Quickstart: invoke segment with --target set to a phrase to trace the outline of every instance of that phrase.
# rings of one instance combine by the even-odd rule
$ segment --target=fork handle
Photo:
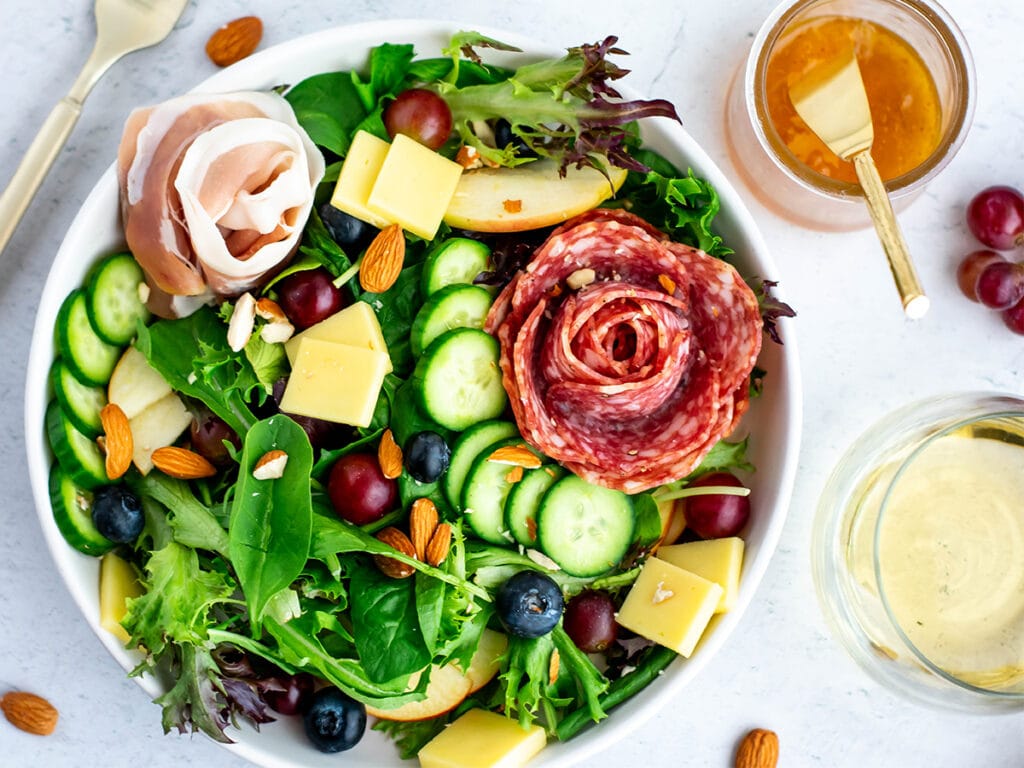
[[[82,103],[67,95],[57,104],[46,119],[0,198],[0,253],[5,248],[25,211],[68,138],[81,113]]]

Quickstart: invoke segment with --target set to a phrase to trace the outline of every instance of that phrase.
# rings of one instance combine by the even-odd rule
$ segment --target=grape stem
[[[704,495],[725,495],[748,496],[750,493],[750,488],[730,486],[702,486],[698,487],[686,487],[676,490],[663,493],[659,493],[655,492],[653,495],[658,502],[674,500],[688,497]]]
[[[359,271],[361,265],[362,257],[340,275],[333,281],[333,285],[337,288],[341,288],[355,276]]]

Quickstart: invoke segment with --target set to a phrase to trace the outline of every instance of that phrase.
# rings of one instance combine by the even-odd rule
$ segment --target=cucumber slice
[[[452,447],[452,453],[449,466],[442,479],[444,494],[455,509],[460,509],[462,492],[466,477],[477,457],[486,449],[508,438],[518,434],[517,426],[512,422],[501,420],[491,420],[474,425],[461,434]]]
[[[498,448],[511,445],[528,447],[520,436],[501,441],[483,450],[476,458],[466,478],[463,490],[461,507],[472,531],[483,540],[493,544],[506,545],[514,540],[505,523],[505,503],[510,492],[516,483],[509,479],[514,467],[508,464],[489,460],[489,456]]]
[[[147,322],[150,314],[139,293],[139,287],[144,281],[143,271],[130,253],[119,253],[106,258],[93,272],[86,288],[88,316],[97,335],[108,344],[125,345],[136,336],[137,321]]]
[[[91,518],[92,500],[92,493],[78,486],[63,470],[58,463],[54,463],[49,476],[49,490],[55,523],[68,544],[84,554],[99,556],[112,549],[115,545],[99,533]]]
[[[90,438],[94,438],[102,432],[100,412],[107,403],[106,390],[102,387],[96,387],[82,384],[61,360],[56,359],[51,369],[50,379],[58,402],[63,413],[79,431]]]
[[[566,574],[579,577],[592,577],[602,574],[619,563],[631,545],[635,526],[634,510],[629,496],[621,492],[592,484],[574,475],[568,475],[553,485],[544,496],[538,508],[537,524],[539,548],[560,566]]]
[[[525,472],[522,479],[511,489],[505,504],[505,525],[516,541],[526,547],[535,547],[537,543],[537,530],[536,515],[542,497],[555,482],[565,475],[565,470],[558,465],[547,465]]]
[[[448,285],[459,283],[472,283],[476,276],[487,269],[491,252],[490,248],[482,242],[468,238],[450,238],[437,246],[426,256],[422,276],[423,295],[428,296]]]
[[[443,427],[454,430],[462,430],[475,423],[496,418],[504,411],[507,399],[498,362],[499,356],[499,344],[495,338],[478,329],[460,328],[445,332],[431,343],[419,359],[414,374],[424,413]]]
[[[431,342],[446,331],[456,328],[471,328],[482,329],[492,302],[492,297],[489,291],[481,287],[462,283],[449,285],[432,294],[416,315],[411,329],[410,340],[413,355],[418,357]]]
[[[88,317],[86,294],[80,290],[70,292],[59,310],[56,322],[56,334],[60,356],[78,380],[91,386],[102,386],[107,383],[121,353],[121,349],[117,346],[109,344],[98,336]]]
[[[74,483],[88,491],[110,482],[105,468],[105,460],[95,441],[91,439],[77,429],[65,415],[57,401],[53,399],[48,406],[45,419],[48,438],[54,453],[63,469]]]

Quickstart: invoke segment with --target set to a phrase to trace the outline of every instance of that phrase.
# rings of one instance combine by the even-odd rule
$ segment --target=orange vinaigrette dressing
[[[766,70],[767,105],[770,118],[781,138],[798,159],[818,173],[842,181],[857,182],[853,164],[839,159],[806,125],[793,108],[788,92],[789,86],[818,64],[831,60],[848,50],[852,41],[864,82],[874,125],[873,157],[883,179],[888,180],[909,172],[927,159],[938,145],[941,137],[941,107],[936,86],[922,59],[903,39],[887,29],[866,20],[826,15],[795,26],[775,47]]]

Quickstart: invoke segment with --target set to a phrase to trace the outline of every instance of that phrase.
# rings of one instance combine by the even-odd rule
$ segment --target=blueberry
[[[494,128],[495,142],[498,147],[503,149],[512,144],[514,148],[516,156],[525,158],[530,157],[537,157],[536,152],[530,148],[523,138],[513,133],[511,126],[508,120],[503,118],[496,121]]]
[[[332,238],[350,257],[354,257],[369,245],[379,230],[368,223],[336,208],[329,203],[325,203],[318,210],[321,219]]]
[[[442,436],[432,431],[423,431],[414,435],[407,441],[404,449],[405,459],[405,469],[413,478],[422,483],[434,483],[446,471],[449,465],[451,454],[450,448]]]
[[[327,687],[314,693],[310,704],[303,716],[304,727],[308,738],[318,750],[328,753],[334,753],[351,749],[362,739],[366,725],[366,707],[335,687]]]
[[[557,624],[563,612],[563,598],[560,588],[549,576],[533,571],[525,570],[517,573],[505,582],[498,590],[495,603],[499,619],[510,634],[525,638],[537,638],[550,632]]]
[[[93,494],[92,519],[99,533],[111,541],[118,543],[129,543],[135,541],[142,532],[145,521],[140,501],[132,491],[121,485],[102,487]]]

